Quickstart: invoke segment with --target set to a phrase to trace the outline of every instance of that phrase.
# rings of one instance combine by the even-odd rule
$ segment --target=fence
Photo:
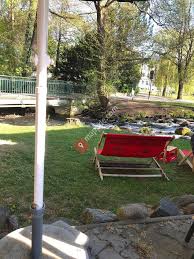
[[[13,94],[18,94],[35,95],[36,82],[35,78],[18,77],[12,76],[1,76],[0,74],[0,93]],[[82,93],[83,89],[84,88],[72,82],[67,82],[60,80],[48,80],[48,84],[47,93],[48,96],[63,96],[75,93]]]

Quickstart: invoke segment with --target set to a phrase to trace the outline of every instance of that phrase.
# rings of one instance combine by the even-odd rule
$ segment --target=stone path
[[[81,226],[79,229],[87,234],[90,239],[89,246],[89,251],[92,259],[141,259],[190,259],[194,251],[194,236],[188,245],[184,241],[185,236],[192,222],[191,220],[172,220],[158,223],[134,224],[127,224],[111,223],[103,225],[97,225],[93,227],[85,226]]]
[[[189,244],[184,243],[184,239],[187,232],[192,223],[192,219],[176,219],[166,220],[162,217],[162,221],[149,223],[139,223],[133,224],[129,221],[121,222],[115,222],[91,225],[84,225],[73,228],[65,223],[64,221],[58,221],[50,225],[44,225],[43,248],[43,258],[47,259],[58,258],[71,259],[69,258],[80,259],[190,259],[194,253],[194,238],[193,236]],[[12,258],[17,259],[25,259],[30,258],[31,234],[31,227],[17,230],[11,233],[0,241],[0,258],[4,259],[8,259]],[[85,236],[82,232],[86,234]]]

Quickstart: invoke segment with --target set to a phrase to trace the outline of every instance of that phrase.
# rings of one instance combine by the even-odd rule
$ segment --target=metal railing
[[[11,94],[33,95],[35,95],[36,82],[35,78],[18,77],[12,76],[6,76],[0,75],[0,93]],[[63,96],[75,93],[81,93],[83,88],[72,82],[67,82],[60,80],[48,80],[48,83],[47,96]]]

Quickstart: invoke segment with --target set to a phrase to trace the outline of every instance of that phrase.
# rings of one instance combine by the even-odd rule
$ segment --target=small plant
[[[139,132],[142,134],[147,135],[151,135],[152,133],[152,129],[148,127],[143,127],[141,128],[140,128]]]
[[[132,122],[133,121],[133,117],[131,116],[127,113],[126,114],[120,115],[119,121],[122,123],[128,122]]]
[[[113,127],[113,130],[117,131],[121,131],[120,127],[116,125],[116,126]]]
[[[138,113],[137,112],[136,119],[142,120],[146,117],[146,113],[142,111]]]

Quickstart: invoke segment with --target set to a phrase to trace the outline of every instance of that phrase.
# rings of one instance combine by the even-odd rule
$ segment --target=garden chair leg
[[[193,235],[194,231],[194,222],[193,222],[185,238],[185,242],[189,243],[189,242]]]

